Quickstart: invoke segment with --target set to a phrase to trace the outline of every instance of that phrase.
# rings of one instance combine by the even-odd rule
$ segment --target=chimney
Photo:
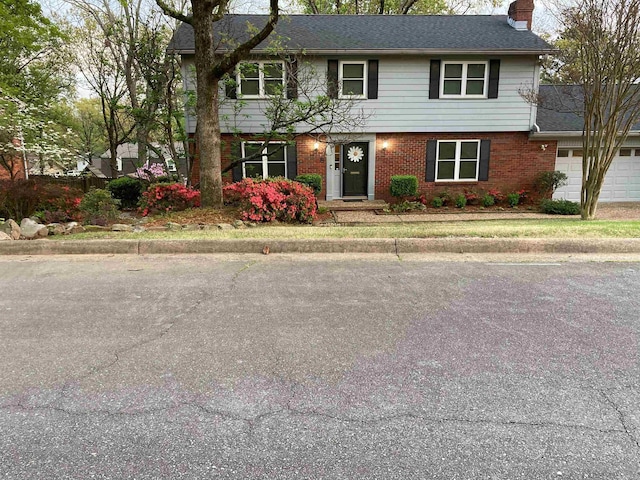
[[[515,0],[510,4],[508,12],[508,21],[511,26],[517,30],[531,30],[533,12],[534,8],[534,0]]]

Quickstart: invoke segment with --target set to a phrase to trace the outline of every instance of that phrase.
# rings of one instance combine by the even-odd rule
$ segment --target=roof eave
[[[542,131],[540,132],[531,132],[529,135],[530,138],[540,140],[562,138],[574,138],[583,136],[583,131]],[[636,130],[634,131],[630,131],[627,136],[635,137],[636,136],[640,136],[640,131]]]
[[[342,55],[346,54],[353,55],[420,55],[424,54],[435,55],[459,55],[463,54],[468,55],[521,55],[525,56],[536,55],[548,55],[556,53],[556,50],[548,49],[502,49],[480,50],[444,49],[314,49],[304,48],[305,55]],[[184,55],[195,55],[195,49],[167,49],[168,53]],[[258,54],[269,53],[269,51],[262,49],[254,49],[251,53]],[[225,52],[221,49],[220,52]]]

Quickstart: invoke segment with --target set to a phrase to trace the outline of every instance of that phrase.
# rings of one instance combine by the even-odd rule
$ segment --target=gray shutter
[[[490,150],[491,140],[481,140],[480,151],[480,158],[478,178],[479,181],[488,181],[489,173],[490,154]]]
[[[287,67],[286,71],[287,75],[287,98],[292,99],[297,99],[298,97],[297,79],[298,67],[298,62],[296,58],[291,58],[287,63]]]
[[[241,158],[242,157],[241,148],[241,143],[236,141],[231,144],[231,162]],[[239,163],[233,167],[232,172],[232,178],[233,182],[237,182],[242,180],[242,163]]]
[[[230,75],[228,79],[225,79],[225,92],[226,98],[232,99],[236,99],[237,97],[237,89],[236,80],[235,76]]]
[[[328,94],[329,98],[338,98],[338,60],[328,60]]]
[[[427,140],[426,166],[426,175],[425,180],[428,182],[435,182],[436,166],[437,140]]]
[[[286,152],[287,178],[294,180],[297,176],[297,150],[295,142],[294,144],[286,146]]]
[[[499,80],[500,72],[500,59],[491,59],[490,62],[489,75],[488,98],[493,99],[498,98]]]
[[[438,99],[439,97],[440,80],[441,60],[437,59],[432,59],[430,63],[430,70],[429,93],[429,99]]]
[[[378,70],[379,64],[378,60],[368,60],[368,73],[367,98],[372,99],[378,99]]]

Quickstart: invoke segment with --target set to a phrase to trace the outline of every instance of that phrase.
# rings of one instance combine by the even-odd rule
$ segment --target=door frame
[[[367,189],[366,196],[368,200],[375,200],[375,165],[377,145],[377,134],[340,134],[335,136],[335,144],[331,139],[327,139],[326,157],[326,200],[343,199],[343,182],[342,163],[339,180],[336,180],[337,176],[334,169],[335,153],[335,145],[356,142],[369,142],[367,172]],[[336,189],[335,180],[340,182],[339,189]],[[336,196],[338,190],[340,195]]]

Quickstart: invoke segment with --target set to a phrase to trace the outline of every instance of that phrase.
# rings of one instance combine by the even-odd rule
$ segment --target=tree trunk
[[[221,134],[218,110],[219,84],[220,79],[211,73],[211,68],[215,64],[214,60],[213,29],[211,23],[211,6],[201,6],[203,2],[193,3],[193,25],[195,40],[195,63],[197,75],[197,83],[196,88],[198,121],[197,134],[197,139],[199,150],[199,159],[201,202],[202,207],[219,207],[223,205],[221,166]]]
[[[595,218],[599,196],[603,182],[592,179],[593,172],[589,172],[589,176],[583,184],[581,191],[581,218],[584,220],[592,220]]]

